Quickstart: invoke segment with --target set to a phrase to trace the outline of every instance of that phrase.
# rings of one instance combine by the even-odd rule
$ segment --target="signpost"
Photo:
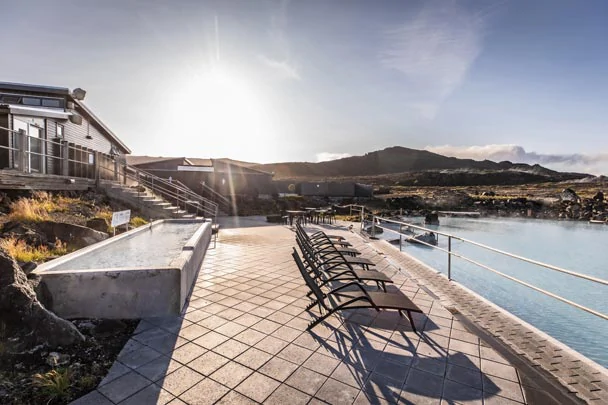
[[[128,228],[130,219],[131,212],[130,210],[127,210],[123,211],[113,212],[112,217],[111,225],[114,230],[114,236],[115,234],[115,229],[116,227],[124,224],[126,227],[127,232]]]

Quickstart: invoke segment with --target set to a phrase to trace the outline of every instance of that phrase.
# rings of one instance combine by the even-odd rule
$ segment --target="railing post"
[[[125,163],[123,166],[123,184],[126,185],[127,183],[127,166]]]
[[[402,235],[400,232],[399,239],[399,248],[401,252],[402,250]]]
[[[452,239],[451,236],[448,236],[448,280],[452,281],[451,274],[451,243]]]
[[[63,176],[68,176],[70,175],[69,170],[69,142],[65,141],[62,141],[61,146],[61,154],[62,158],[61,163],[61,172]]]
[[[375,219],[376,221],[375,215],[372,214],[371,221],[371,238],[374,239],[375,239]]]
[[[98,185],[99,187],[100,179],[100,157],[101,155],[99,151],[95,151],[94,154],[94,175],[97,187]]]
[[[27,160],[26,155],[28,149],[27,147],[27,143],[29,140],[29,138],[24,130],[20,129],[18,132],[18,143],[17,147],[18,151],[16,159],[18,165],[22,172],[28,172],[29,167],[26,163]]]

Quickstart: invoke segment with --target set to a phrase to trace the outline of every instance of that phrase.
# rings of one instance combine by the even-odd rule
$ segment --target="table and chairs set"
[[[313,224],[333,224],[335,220],[335,211],[330,208],[319,208],[307,207],[301,210],[286,210],[283,219],[284,223],[293,226],[294,220],[300,220],[304,224],[312,223]]]

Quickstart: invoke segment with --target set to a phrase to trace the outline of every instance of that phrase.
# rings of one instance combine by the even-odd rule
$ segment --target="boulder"
[[[604,195],[602,191],[598,191],[593,197],[593,200],[597,202],[603,202],[604,200]]]
[[[105,218],[97,217],[95,218],[89,219],[86,223],[86,227],[93,229],[97,231],[106,233],[108,230],[110,224],[109,224]]]
[[[0,320],[8,326],[10,330],[23,332],[25,337],[19,342],[26,346],[33,347],[40,344],[45,344],[51,347],[66,346],[85,341],[84,337],[72,323],[57,316],[43,307],[37,298],[25,274],[18,265],[8,254],[4,249],[0,248]]]
[[[67,244],[67,248],[70,250],[76,250],[104,240],[110,236],[107,233],[98,231],[84,226],[52,221],[44,221],[37,223],[38,229],[43,232],[49,240],[54,240],[58,239]]]
[[[425,218],[424,223],[428,225],[439,225],[439,220],[438,213],[434,211],[433,212],[426,214]]]
[[[579,198],[576,192],[570,188],[565,188],[560,194],[560,200],[563,201],[574,202],[578,202]]]

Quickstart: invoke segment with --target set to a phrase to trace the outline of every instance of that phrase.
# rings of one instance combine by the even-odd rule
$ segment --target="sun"
[[[213,142],[213,150],[222,150],[224,154],[233,156],[239,155],[243,152],[260,145],[260,141],[266,139],[272,133],[268,110],[265,106],[262,98],[248,82],[233,72],[220,68],[214,68],[204,74],[190,78],[179,93],[178,99],[175,104],[177,108],[175,116],[188,117],[184,122],[177,122],[175,126],[188,135]]]

